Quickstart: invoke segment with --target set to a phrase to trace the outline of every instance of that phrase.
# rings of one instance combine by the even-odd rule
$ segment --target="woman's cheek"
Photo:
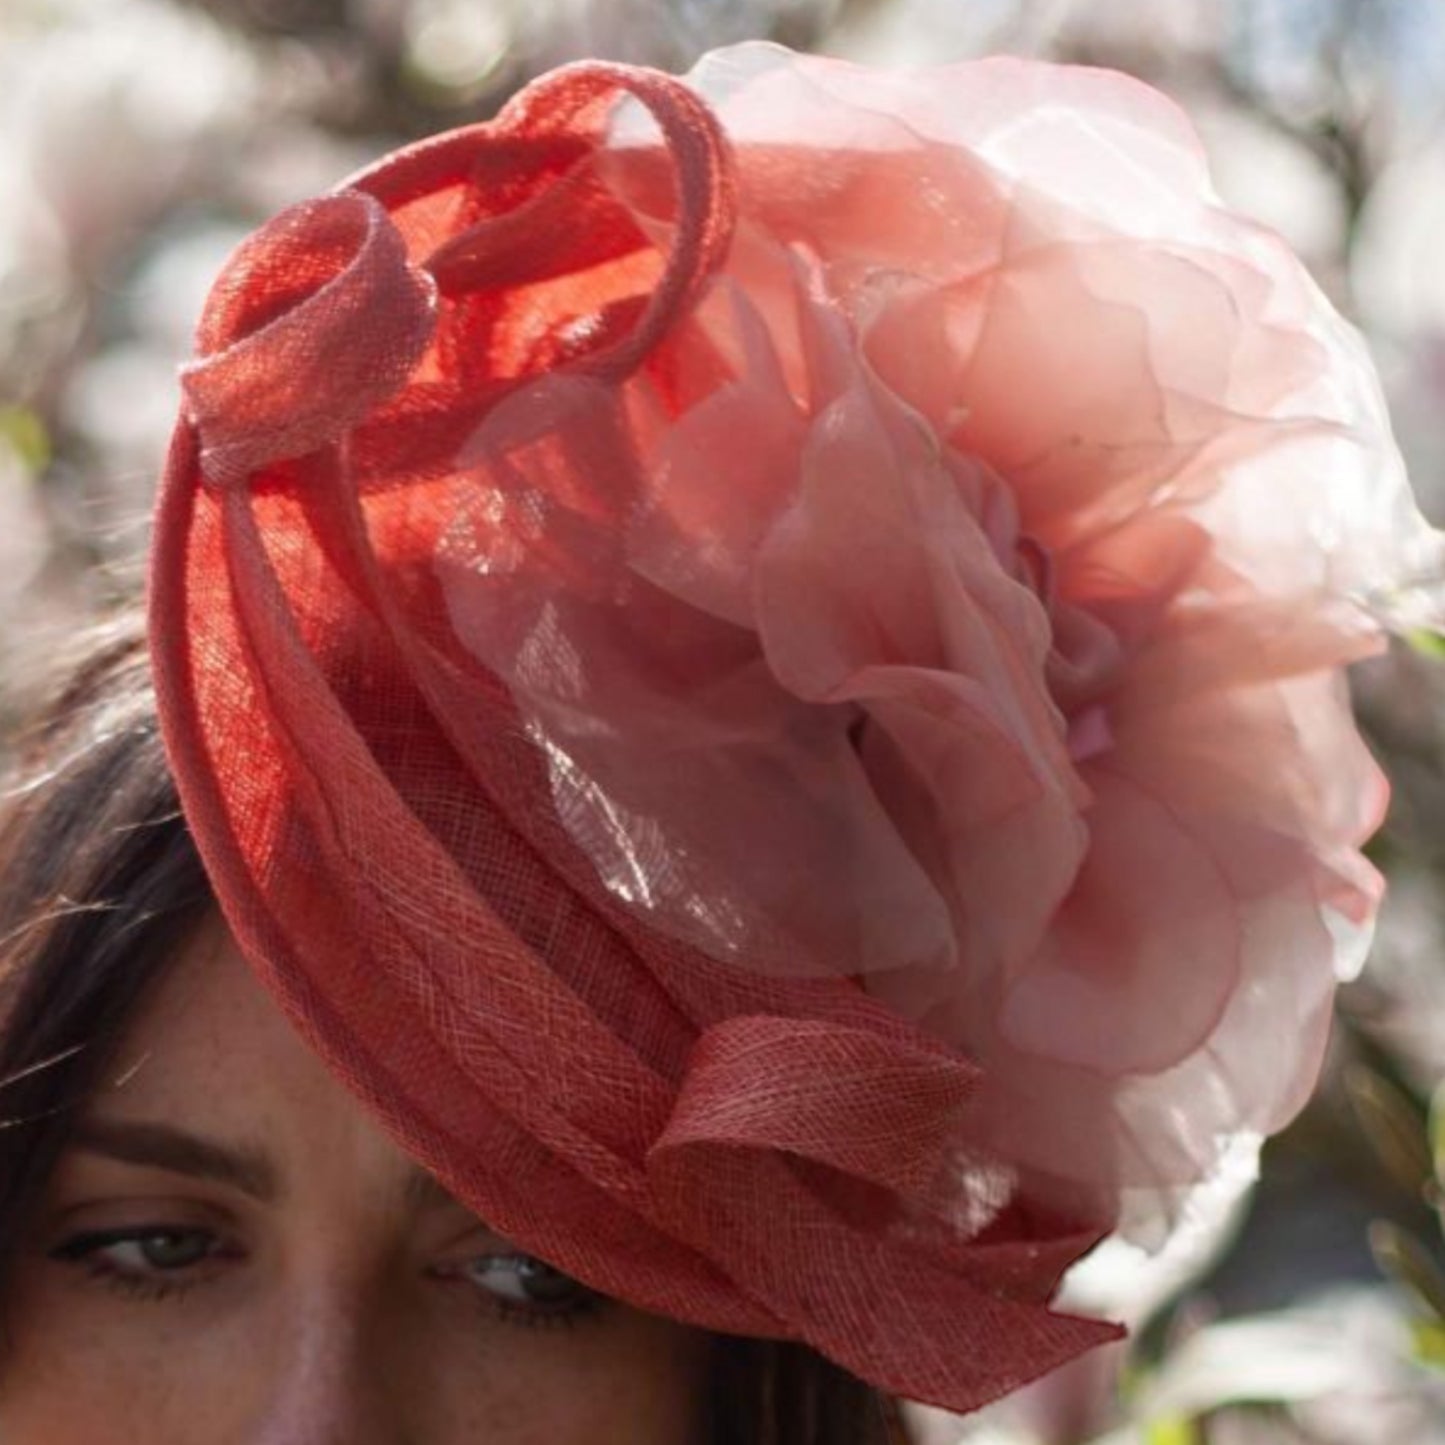
[[[124,1300],[77,1268],[41,1258],[25,1258],[15,1271],[5,1303],[6,1335],[0,1362],[0,1437],[9,1445],[141,1445],[178,1445],[188,1440],[200,1445],[244,1440],[232,1430],[236,1407],[255,1384],[258,1362],[248,1346],[244,1312],[177,1308],[180,1302]]]
[[[447,1319],[445,1310],[430,1311],[427,1329],[397,1340],[397,1349],[409,1352],[405,1370],[410,1379],[430,1380],[435,1400],[444,1400],[447,1428],[435,1437],[449,1445],[483,1439],[503,1445],[686,1445],[697,1440],[706,1409],[705,1391],[711,1339],[702,1332],[607,1301],[597,1315],[555,1324],[528,1325],[501,1322],[488,1314],[488,1306],[459,1292],[451,1302],[460,1318]]]

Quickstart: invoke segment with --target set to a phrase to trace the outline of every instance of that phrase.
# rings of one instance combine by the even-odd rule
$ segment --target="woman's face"
[[[387,1140],[301,1043],[218,929],[189,947],[126,1038],[110,1081],[84,1115],[53,1180],[7,1301],[11,1342],[0,1378],[0,1440],[10,1445],[535,1445],[682,1445],[695,1438],[707,1349],[703,1334],[597,1296],[519,1252],[436,1186]]]

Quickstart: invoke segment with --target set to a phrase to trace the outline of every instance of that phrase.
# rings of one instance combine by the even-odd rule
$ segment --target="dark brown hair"
[[[0,1299],[24,1231],[66,1142],[71,1116],[101,1082],[125,1025],[187,937],[214,908],[214,898],[180,809],[159,736],[143,631],[138,613],[126,613],[81,641],[65,667],[65,681],[22,737],[0,805]],[[708,1445],[883,1445],[906,1438],[886,1397],[800,1345],[719,1337],[709,1407]]]

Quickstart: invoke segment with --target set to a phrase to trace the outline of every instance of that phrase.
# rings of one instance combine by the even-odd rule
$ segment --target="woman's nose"
[[[397,1376],[397,1360],[388,1359],[390,1332],[375,1315],[376,1306],[343,1287],[316,1286],[287,1300],[287,1313],[263,1347],[267,1368],[240,1372],[257,1383],[251,1427],[242,1434],[243,1445],[427,1445],[416,1423],[403,1418],[414,1395]]]

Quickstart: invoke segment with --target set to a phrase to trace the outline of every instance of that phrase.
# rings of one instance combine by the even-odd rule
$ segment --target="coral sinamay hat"
[[[1002,59],[896,75],[751,45],[710,55],[687,80],[601,63],[564,68],[533,83],[494,120],[410,147],[267,224],[235,252],[208,301],[160,502],[150,601],[163,727],[189,821],[243,951],[312,1043],[407,1148],[498,1230],[594,1287],[702,1327],[804,1341],[885,1390],[966,1411],[1115,1333],[1048,1308],[1062,1270],[1113,1227],[1147,1233],[1238,1137],[1282,1125],[1312,1086],[1341,959],[1358,956],[1381,886],[1356,849],[1380,819],[1386,788],[1351,725],[1339,667],[1378,646],[1370,594],[1434,546],[1410,501],[1364,349],[1276,237],[1218,207],[1189,125],[1164,98],[1122,75]]]

